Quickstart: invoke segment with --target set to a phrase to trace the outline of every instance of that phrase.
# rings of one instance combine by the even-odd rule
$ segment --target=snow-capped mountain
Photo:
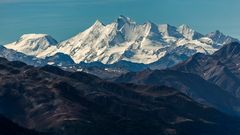
[[[52,47],[53,49],[56,47],[53,47],[59,43],[53,38],[49,35],[45,34],[25,34],[20,37],[20,39],[15,42],[5,45],[6,48],[15,50],[19,52],[25,53],[26,55],[39,56],[43,55],[45,56],[44,52],[46,51],[44,50],[50,50]]]
[[[158,29],[157,25],[149,22],[142,25],[138,25],[134,22],[132,22],[129,18],[123,17],[119,17],[116,22],[106,25],[105,25],[98,21],[95,24],[85,31],[68,40],[62,42],[58,45],[57,50],[58,51],[68,54],[73,58],[76,63],[78,63],[82,61],[86,62],[90,62],[99,61],[105,64],[111,64],[116,62],[120,60],[125,60],[133,62],[142,63],[149,63],[153,62],[157,60],[164,55],[164,52],[159,52],[161,53],[155,52],[161,48],[167,45],[162,39],[162,36]]]
[[[229,36],[227,36],[222,33],[218,30],[217,31],[209,33],[208,35],[207,33],[207,37],[209,37],[214,43],[214,44],[222,46],[220,45],[224,44],[228,44],[232,42],[237,42],[238,40],[239,39],[235,39]]]
[[[182,25],[176,30],[183,35],[186,39],[191,40],[195,40],[199,39],[203,37],[203,35],[190,28],[189,26],[184,24],[185,25]]]
[[[226,36],[218,31],[205,35],[198,32],[192,29],[187,25],[183,25],[176,27],[166,24],[161,24],[159,25],[149,22],[142,24],[138,24],[129,18],[124,16],[121,16],[112,23],[106,25],[97,20],[91,27],[71,38],[59,43],[50,36],[43,34],[32,34],[24,35],[16,42],[4,46],[29,55],[32,55],[41,58],[52,56],[58,53],[63,53],[70,56],[74,61],[75,63],[86,62],[84,63],[99,62],[106,64],[112,64],[121,61],[126,61],[136,63],[141,63],[145,64],[158,63],[158,61],[165,57],[165,59],[173,58],[171,65],[180,61],[178,58],[175,62],[176,56],[191,56],[196,53],[199,52],[207,54],[212,54],[225,44],[237,40],[229,36]],[[174,53],[174,57],[168,56]],[[164,61],[159,63],[165,63]]]
[[[175,39],[180,38],[184,38],[184,37],[177,29],[177,27],[169,25],[170,24],[161,24],[158,26],[159,30],[162,34],[165,39],[170,38],[177,38]]]

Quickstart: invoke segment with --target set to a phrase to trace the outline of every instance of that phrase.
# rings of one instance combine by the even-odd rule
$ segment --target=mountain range
[[[110,24],[104,24],[97,20],[91,27],[69,39],[59,42],[49,35],[45,34],[25,34],[16,41],[12,43],[0,46],[0,134],[7,135],[128,135],[240,135],[240,45],[239,40],[225,35],[219,31],[202,34],[185,25],[177,27],[166,24],[156,24],[149,22],[142,24],[138,24],[128,17],[121,16]]]
[[[124,16],[121,16],[112,23],[106,25],[99,21],[96,21],[91,27],[67,40],[58,43],[54,38],[46,34],[26,34],[22,36],[16,41],[12,43],[4,45],[6,48],[14,50],[21,53],[35,57],[39,59],[44,59],[55,55],[61,53],[71,58],[75,65],[82,63],[93,63],[97,62],[102,63],[105,65],[110,65],[125,61],[136,65],[136,69],[132,68],[129,70],[133,71],[142,69],[141,63],[146,66],[143,68],[162,69],[171,67],[187,59],[196,53],[212,54],[226,44],[233,42],[238,42],[238,39],[227,36],[218,31],[210,33],[206,35],[200,33],[192,29],[188,25],[183,25],[176,27],[166,24],[159,24],[159,25],[149,22],[142,24],[138,24],[129,18]],[[69,65],[60,64],[59,66],[68,67]],[[59,65],[59,63],[49,62],[52,64]],[[65,61],[60,59],[59,59],[61,61]]]
[[[227,115],[213,108],[196,102],[176,89],[164,86],[137,85],[133,84],[125,84],[109,82],[92,75],[81,72],[68,72],[53,66],[35,67],[27,65],[21,62],[14,61],[10,62],[2,58],[0,60],[0,108],[1,114],[15,122],[19,125],[25,128],[31,129],[53,135],[74,135],[78,134],[89,135],[130,135],[134,134],[141,135],[193,135],[217,135],[221,134],[228,135],[238,135],[240,131],[239,127],[240,121],[237,117]],[[0,133],[5,130],[0,128]]]
[[[239,98],[240,96],[239,90],[240,90],[240,59],[240,44],[238,43],[232,43],[230,44],[223,47],[223,48],[216,52],[212,55],[197,54],[185,62],[180,64],[174,68],[177,70],[184,72],[196,74],[207,80],[212,83],[217,85],[230,93],[234,96]]]
[[[116,78],[114,82],[123,83],[131,83],[145,85],[153,85],[162,86],[162,85],[178,89],[179,90],[192,98],[200,103],[206,104],[214,107],[224,112],[234,115],[240,115],[239,110],[239,91],[240,87],[239,72],[240,74],[239,68],[240,48],[240,44],[234,41],[233,43],[226,45],[212,55],[207,55],[198,53],[193,56],[186,61],[166,70],[146,70],[139,72],[130,72],[121,76]]]

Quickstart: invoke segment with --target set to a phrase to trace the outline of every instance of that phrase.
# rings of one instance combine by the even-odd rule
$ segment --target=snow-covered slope
[[[218,30],[214,32],[212,32],[206,35],[208,37],[212,39],[214,43],[214,44],[222,46],[220,45],[224,44],[228,44],[232,42],[236,42],[239,40],[234,38],[233,38],[229,36],[227,36],[222,33]]]
[[[153,62],[157,60],[164,55],[164,52],[159,53],[155,52],[168,44],[162,40],[162,36],[158,29],[157,25],[149,22],[142,25],[138,25],[134,22],[133,22],[128,18],[122,16],[117,19],[117,21],[107,25],[105,25],[98,21],[92,26],[84,32],[80,33],[74,37],[59,44],[57,51],[68,54],[73,58],[76,63],[78,63],[82,61],[86,62],[101,61],[102,63],[109,64],[114,63],[120,60],[125,60],[133,62],[144,63],[149,63]]]
[[[75,64],[73,60],[72,60],[70,56],[62,53],[56,53],[55,55],[46,57],[44,60],[46,63],[46,64],[50,65],[54,65],[64,68]]]
[[[178,32],[182,34],[185,38],[189,40],[193,40],[198,39],[203,37],[203,35],[190,28],[189,26],[184,24],[185,25],[181,25],[177,30]]]
[[[45,59],[34,57],[36,56],[30,56],[20,52],[18,52],[14,50],[5,48],[4,46],[0,45],[0,57],[2,57],[8,59],[10,61],[20,61],[25,63],[29,65],[36,66],[38,67],[39,66],[51,65],[58,66],[62,68],[70,67],[70,66],[75,64],[74,62],[69,55],[64,54],[60,53],[56,53],[55,55],[44,58]]]
[[[44,55],[44,53],[47,49],[49,50],[54,49],[55,51],[55,45],[59,44],[58,43],[57,41],[50,36],[46,34],[24,34],[26,35],[22,35],[18,41],[5,45],[6,48],[15,50],[19,52],[26,53],[24,54],[35,56],[39,56]]]
[[[97,20],[91,27],[71,38],[59,43],[50,36],[41,34],[39,35],[34,34],[22,36],[18,41],[4,46],[29,55],[33,55],[42,58],[52,56],[58,53],[63,53],[70,56],[74,61],[76,63],[84,62],[88,63],[95,62],[101,62],[105,64],[112,64],[121,61],[127,61],[135,63],[141,63],[148,64],[157,62],[167,55],[168,59],[173,58],[172,63],[174,63],[174,59],[179,55],[190,56],[198,52],[207,54],[211,54],[218,50],[223,44],[233,41],[237,41],[233,37],[226,36],[219,32],[211,33],[205,36],[185,25],[183,25],[176,27],[166,24],[161,24],[159,25],[149,22],[142,24],[138,24],[129,18],[124,16],[121,16],[112,23],[106,25]],[[168,56],[174,53],[174,57]],[[182,51],[177,51],[179,47]],[[176,52],[171,52],[176,49]],[[180,61],[179,58],[176,63]]]
[[[8,59],[10,61],[20,61],[25,63],[29,65],[39,66],[43,66],[45,62],[44,61],[46,60],[40,59],[39,59],[33,56],[29,56],[20,52],[18,52],[14,50],[5,48],[4,46],[0,45],[0,57],[2,57]]]

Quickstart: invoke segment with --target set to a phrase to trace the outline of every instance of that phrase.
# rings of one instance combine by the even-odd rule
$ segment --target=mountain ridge
[[[227,91],[233,95],[237,97],[240,97],[240,92],[239,94],[240,87],[239,82],[240,84],[240,74],[239,69],[240,69],[239,65],[240,59],[240,45],[238,42],[234,42],[224,46],[219,50],[212,55],[196,54],[183,63],[181,63],[171,69],[184,72],[197,74],[198,75],[212,83],[217,85]]]
[[[158,134],[167,135],[218,135],[223,132],[226,135],[236,135],[240,132],[239,125],[239,119],[227,115],[218,111],[213,108],[197,103],[190,98],[175,89],[165,86],[154,86],[127,84],[118,84],[106,81],[91,75],[81,72],[68,72],[53,66],[47,66],[40,68],[33,67],[20,62],[10,62],[0,57],[0,71],[1,75],[0,88],[1,98],[0,107],[1,113],[24,127],[42,131],[49,132],[53,135],[74,135],[78,134],[99,135],[118,135],[119,133],[123,135],[130,135],[134,134],[143,135],[160,135]]]
[[[219,31],[213,32],[206,35],[197,32],[186,25],[182,25],[178,27],[175,27],[168,24],[159,24],[159,25],[149,22],[142,24],[138,24],[129,18],[124,16],[121,16],[113,22],[109,24],[104,24],[98,20],[90,27],[86,30],[66,40],[59,43],[52,38],[53,45],[49,46],[49,42],[42,43],[37,40],[39,40],[38,35],[33,36],[33,44],[37,44],[41,48],[37,51],[26,41],[22,49],[22,45],[17,42],[9,44],[3,46],[29,55],[33,55],[39,58],[44,58],[59,53],[63,53],[69,55],[77,64],[81,62],[91,63],[92,62],[100,62],[104,64],[113,64],[119,61],[123,60],[135,63],[139,63],[148,64],[155,63],[168,54],[169,54],[169,50],[173,50],[181,46],[185,47],[185,52],[181,52],[185,55],[189,57],[198,52],[208,54],[212,54],[225,44],[238,40],[229,36],[226,36]],[[21,39],[24,39],[27,36],[22,36]],[[176,63],[172,58],[173,64],[178,64]],[[191,54],[185,53],[187,52],[194,52]],[[179,55],[181,53],[175,52]]]

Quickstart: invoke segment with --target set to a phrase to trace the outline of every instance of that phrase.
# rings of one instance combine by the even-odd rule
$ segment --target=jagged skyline
[[[27,33],[46,33],[51,35],[58,40],[64,40],[80,32],[93,24],[98,19],[104,23],[108,23],[116,19],[120,15],[124,15],[129,17],[139,23],[143,23],[149,20],[156,23],[166,23],[177,26],[181,24],[187,24],[200,32],[205,33],[219,29],[221,31],[236,38],[240,37],[237,28],[239,27],[238,18],[234,15],[238,10],[239,1],[234,0],[226,1],[220,0],[206,1],[208,0],[190,2],[189,0],[176,1],[176,0],[120,0],[104,0],[100,1],[94,0],[49,0],[2,0],[0,3],[0,19],[1,17],[0,27],[1,31],[0,36],[0,44],[8,43],[17,39],[21,35]],[[228,7],[225,6],[227,1]]]

